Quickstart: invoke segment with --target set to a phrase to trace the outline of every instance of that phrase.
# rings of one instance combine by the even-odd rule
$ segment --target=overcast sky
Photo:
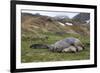
[[[75,12],[63,12],[59,11],[61,12],[49,11],[36,11],[32,10],[30,11],[26,10],[22,10],[22,12],[35,14],[38,13],[41,15],[52,16],[50,17],[61,16],[69,16],[67,17],[71,18],[77,15],[79,13]]]

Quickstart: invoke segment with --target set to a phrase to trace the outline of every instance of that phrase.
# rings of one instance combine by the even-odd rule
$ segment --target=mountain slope
[[[90,19],[90,13],[80,13],[74,17],[73,18],[73,19],[78,20],[82,22],[84,22]]]
[[[73,34],[78,34],[85,35],[83,34],[87,35],[88,34],[89,36],[89,31],[86,26],[82,27],[84,26],[80,24],[80,26],[76,25],[78,26],[74,25],[70,26],[66,25],[60,21],[55,19],[55,18],[48,16],[46,16],[38,14],[23,13],[20,15],[22,15],[21,18],[21,23],[22,37],[30,37],[28,38],[34,37],[47,36],[44,34],[50,34],[51,33],[56,35],[57,34],[61,35],[64,34],[70,34],[68,33]]]

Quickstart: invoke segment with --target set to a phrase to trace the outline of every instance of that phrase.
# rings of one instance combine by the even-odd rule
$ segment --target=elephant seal
[[[68,48],[65,48],[61,51],[66,53],[67,52],[72,52],[76,53],[77,51],[75,47],[73,46],[69,46]]]
[[[48,47],[48,45],[42,44],[34,44],[30,45],[30,48],[37,49],[41,48],[42,49],[47,49]]]
[[[67,38],[66,38],[62,40],[58,41],[50,46],[49,45],[49,50],[55,52],[62,52],[66,50],[66,52],[70,51],[74,51],[74,52],[83,50],[84,48],[84,46],[79,39],[71,37]]]

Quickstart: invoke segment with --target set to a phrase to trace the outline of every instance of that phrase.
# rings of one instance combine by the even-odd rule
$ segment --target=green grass
[[[90,47],[89,46],[90,40],[88,36],[84,36],[73,34],[60,35],[56,35],[52,33],[43,33],[49,37],[48,39],[40,40],[41,39],[33,40],[35,39],[31,40],[29,38],[25,38],[23,39],[22,37],[21,48],[21,62],[25,62],[23,63],[30,62],[40,62],[55,61],[59,61],[74,60],[85,60],[90,58]],[[81,51],[82,52],[72,53],[62,53],[52,52],[47,49],[35,49],[29,48],[30,45],[35,43],[39,43],[37,44],[41,43],[48,44],[52,44],[56,42],[58,40],[60,40],[68,37],[75,37],[81,40],[82,42],[85,46],[85,50]]]

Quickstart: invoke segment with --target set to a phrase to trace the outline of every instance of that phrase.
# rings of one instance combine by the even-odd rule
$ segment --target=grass
[[[48,36],[48,39],[40,40],[42,39],[33,40],[35,39],[31,40],[28,38],[24,38],[24,40],[22,36],[21,49],[21,62],[25,62],[23,63],[30,62],[40,62],[55,61],[59,61],[74,60],[85,60],[90,58],[90,47],[89,46],[90,40],[88,36],[84,36],[73,34],[58,35],[57,35],[53,33],[45,33],[43,34]],[[30,45],[36,43],[37,43],[52,44],[56,42],[58,40],[60,40],[68,37],[75,37],[81,40],[84,45],[85,45],[85,50],[81,51],[82,52],[72,53],[62,53],[52,52],[47,49],[35,49],[29,48]]]

